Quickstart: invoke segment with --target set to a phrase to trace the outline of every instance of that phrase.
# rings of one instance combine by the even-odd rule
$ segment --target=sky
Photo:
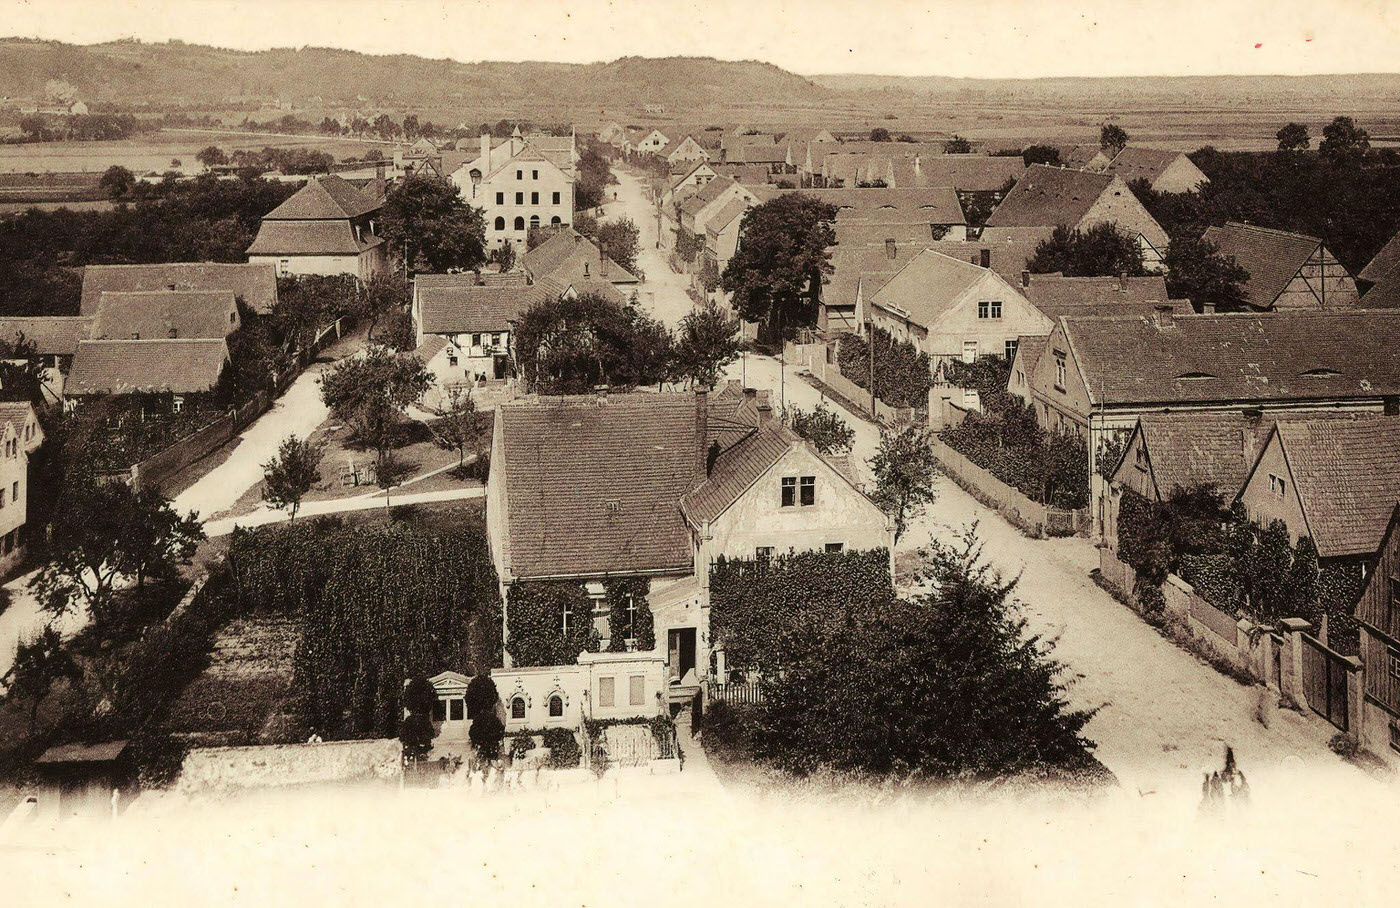
[[[1400,69],[1400,0],[858,0],[333,0],[0,0],[0,34],[88,44],[126,37],[150,41],[176,40],[250,50],[305,45],[337,47],[377,54],[404,53],[469,62],[488,60],[607,61],[623,56],[711,56],[729,60],[759,59],[805,75],[833,72],[1011,78],[1083,76],[1392,72]]]

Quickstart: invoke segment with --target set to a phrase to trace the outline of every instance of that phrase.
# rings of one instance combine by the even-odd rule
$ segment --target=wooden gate
[[[1304,644],[1302,651],[1302,667],[1304,694],[1310,708],[1344,732],[1348,731],[1348,675],[1350,667],[1344,657],[1328,648],[1311,635],[1305,633],[1300,635]]]

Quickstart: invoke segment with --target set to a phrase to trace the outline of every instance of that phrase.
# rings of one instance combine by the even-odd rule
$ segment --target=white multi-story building
[[[510,241],[523,251],[530,228],[570,226],[572,221],[577,153],[572,136],[562,137],[547,136],[526,138],[517,130],[508,138],[495,142],[489,134],[480,136],[480,151],[475,159],[464,164],[451,174],[451,179],[468,203],[484,209],[487,250],[495,249]]]

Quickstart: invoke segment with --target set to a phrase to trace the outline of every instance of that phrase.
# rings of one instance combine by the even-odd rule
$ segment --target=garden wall
[[[1067,511],[1051,508],[1033,501],[1018,490],[976,464],[935,437],[931,437],[929,441],[935,460],[950,478],[980,502],[996,509],[1007,520],[1033,538],[1039,538],[1049,535],[1064,535],[1083,534],[1087,526],[1087,510]]]
[[[376,739],[311,744],[202,748],[192,750],[185,756],[177,789],[186,794],[308,784],[371,782],[375,781],[396,782],[403,776],[401,743],[395,739]]]
[[[805,366],[813,377],[856,406],[862,415],[869,416],[870,393],[842,374],[836,364],[828,362],[829,348],[824,344],[800,344],[788,343],[785,348],[785,359],[791,363]],[[915,421],[917,412],[912,408],[891,407],[877,398],[875,402],[877,420],[887,425],[905,424]]]
[[[272,399],[266,391],[256,394],[249,402],[131,467],[129,481],[131,485],[161,486],[186,467],[210,454],[228,442],[241,430],[270,408]]]

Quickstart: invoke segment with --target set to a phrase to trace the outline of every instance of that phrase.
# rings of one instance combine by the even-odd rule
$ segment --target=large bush
[[[910,343],[896,340],[887,332],[877,327],[873,330],[875,350],[875,383],[877,397],[889,406],[922,409],[928,406],[928,392],[932,385],[932,375],[929,357]],[[854,334],[842,334],[838,346],[838,366],[841,374],[863,389],[869,390],[870,353],[867,338]]]

